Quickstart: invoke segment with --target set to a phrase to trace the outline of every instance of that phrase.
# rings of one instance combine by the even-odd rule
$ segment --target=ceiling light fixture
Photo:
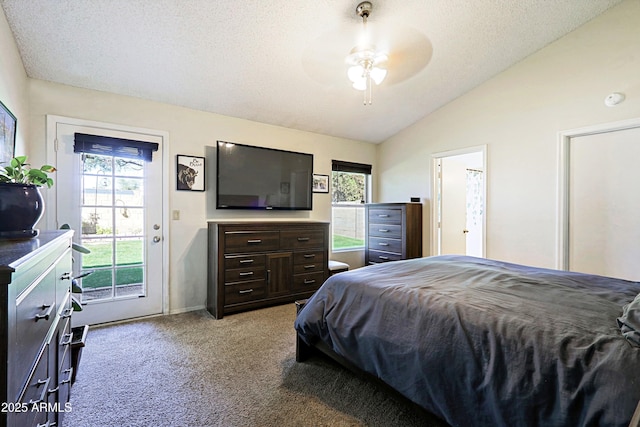
[[[354,47],[346,58],[346,62],[350,65],[347,74],[355,89],[364,91],[364,105],[371,104],[372,82],[378,85],[384,80],[387,74],[387,70],[380,65],[389,59],[385,53],[376,51],[376,47],[368,42],[366,42],[361,45]],[[363,26],[364,40],[367,40],[367,20],[371,12],[372,6],[371,2],[366,1],[360,3],[356,8],[357,15],[361,17],[363,21]]]

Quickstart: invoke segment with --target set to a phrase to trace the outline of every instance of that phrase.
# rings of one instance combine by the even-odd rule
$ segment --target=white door
[[[107,126],[80,125],[57,122],[55,126],[56,141],[55,164],[57,168],[56,197],[56,222],[58,227],[66,223],[76,231],[74,241],[90,250],[89,255],[74,251],[74,277],[88,271],[94,272],[80,280],[84,293],[74,295],[82,300],[84,310],[73,313],[73,324],[96,324],[162,313],[163,307],[163,216],[162,201],[163,187],[162,136],[151,134],[111,129]],[[74,136],[75,132],[86,134],[158,143],[160,148],[153,155],[151,162],[100,154],[74,153]]]
[[[437,255],[454,254],[484,257],[484,213],[485,193],[484,172],[485,164],[484,147],[466,150],[451,152],[434,155],[434,170],[435,194],[434,210],[436,244],[433,253]]]
[[[640,280],[640,273],[637,267],[640,254],[640,194],[637,187],[640,182],[640,169],[637,164],[640,159],[640,127],[571,138],[569,146],[569,229],[568,252],[569,270],[621,278],[636,281]]]
[[[466,196],[465,163],[457,156],[452,156],[441,159],[441,192],[440,196],[441,210],[441,222],[440,226],[441,242],[441,250],[440,254],[455,254],[466,255],[466,249]]]

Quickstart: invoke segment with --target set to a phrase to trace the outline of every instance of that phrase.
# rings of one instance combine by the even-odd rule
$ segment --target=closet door
[[[569,148],[569,218],[568,231],[569,255],[569,270],[615,277],[636,281],[640,280],[640,272],[637,268],[637,262],[640,257],[640,189],[640,128],[628,129],[571,138]]]

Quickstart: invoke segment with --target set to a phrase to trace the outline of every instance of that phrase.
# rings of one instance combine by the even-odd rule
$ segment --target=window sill
[[[333,249],[332,247],[331,252],[334,253],[341,253],[356,252],[360,252],[365,250],[364,246],[360,247],[344,248],[337,249]]]

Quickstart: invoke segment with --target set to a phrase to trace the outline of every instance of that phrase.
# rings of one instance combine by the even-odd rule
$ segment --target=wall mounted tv
[[[311,210],[313,195],[312,190],[313,158],[312,154],[258,147],[218,141],[217,152],[216,205],[218,209],[255,209],[278,210]]]

